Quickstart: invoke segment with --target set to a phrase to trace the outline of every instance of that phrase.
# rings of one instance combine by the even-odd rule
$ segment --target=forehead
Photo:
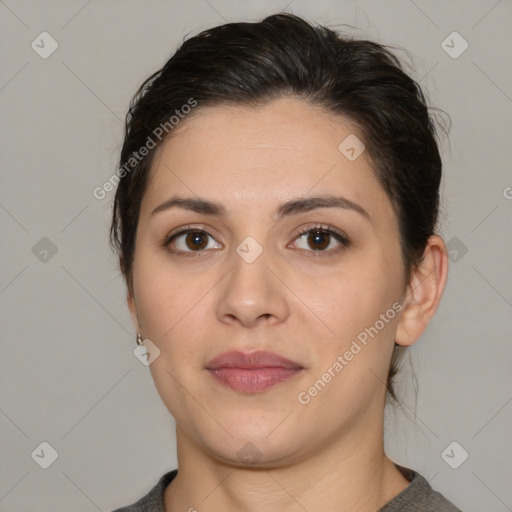
[[[256,108],[233,106],[199,107],[195,114],[186,119],[171,133],[171,137],[159,148],[153,163],[151,175],[143,202],[141,214],[174,193],[212,198],[234,208],[273,208],[277,203],[308,194],[339,193],[370,210],[372,216],[382,214],[389,206],[387,199],[376,178],[369,159],[364,150],[357,159],[349,159],[343,151],[345,140],[362,140],[362,136],[355,126],[339,116],[335,116],[298,99],[282,98]]]

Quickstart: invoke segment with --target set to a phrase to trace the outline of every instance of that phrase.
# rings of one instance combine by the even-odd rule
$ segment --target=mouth
[[[256,393],[261,392],[280,383],[288,381],[303,371],[305,367],[271,352],[258,351],[249,353],[234,351],[222,354],[209,362],[205,367],[217,382],[233,390],[245,393]]]

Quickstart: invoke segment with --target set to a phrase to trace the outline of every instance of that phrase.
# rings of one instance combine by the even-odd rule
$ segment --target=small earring
[[[136,341],[137,345],[141,345],[143,344],[143,340],[142,335],[138,332],[137,331],[137,336]]]

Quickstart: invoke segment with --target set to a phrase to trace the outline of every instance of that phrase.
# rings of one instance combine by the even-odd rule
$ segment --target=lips
[[[236,351],[232,351],[220,355],[207,363],[206,368],[219,383],[234,390],[245,393],[254,393],[261,392],[277,384],[287,381],[305,369],[299,364],[271,352],[259,351],[247,353]]]

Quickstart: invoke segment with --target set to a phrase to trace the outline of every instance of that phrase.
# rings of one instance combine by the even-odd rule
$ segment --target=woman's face
[[[381,429],[386,380],[405,285],[397,222],[390,202],[373,173],[366,152],[360,154],[351,125],[299,100],[281,98],[255,110],[238,107],[212,107],[182,121],[159,151],[153,165],[151,178],[141,205],[133,270],[133,294],[128,301],[138,330],[161,351],[150,367],[159,394],[177,422],[179,435],[211,457],[233,464],[255,463],[272,467],[301,459],[334,442],[348,438],[356,440]],[[191,201],[178,204],[161,206],[178,197]],[[216,204],[202,209],[198,201]],[[192,233],[176,234],[188,228]]]

